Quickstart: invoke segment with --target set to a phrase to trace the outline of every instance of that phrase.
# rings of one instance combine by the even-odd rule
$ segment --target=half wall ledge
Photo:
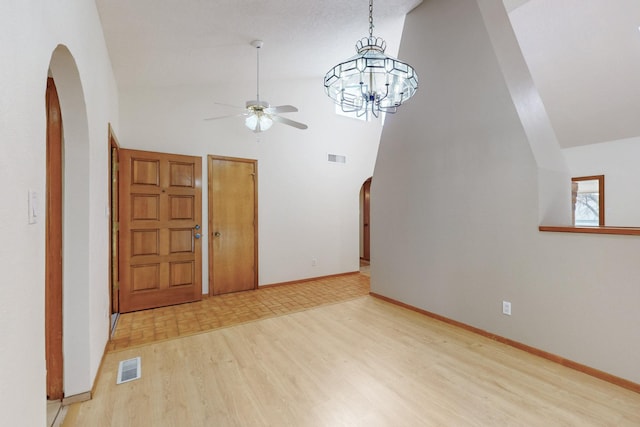
[[[563,226],[539,226],[539,231],[548,232],[561,232],[572,233],[595,234],[622,235],[633,235],[640,236],[640,228],[636,227],[619,227],[607,226],[585,227]]]

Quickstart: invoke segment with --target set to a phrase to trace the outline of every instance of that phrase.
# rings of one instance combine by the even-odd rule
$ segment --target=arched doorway
[[[64,397],[63,388],[63,363],[62,338],[63,334],[62,311],[62,258],[63,254],[62,233],[62,152],[62,120],[58,94],[53,77],[47,77],[46,100],[47,131],[46,154],[46,205],[45,264],[45,309],[46,335],[45,333],[47,398],[51,400],[60,400]]]
[[[360,191],[360,258],[361,272],[368,273],[370,262],[370,191],[372,179],[370,176],[363,184]]]
[[[89,263],[91,252],[89,245],[89,191],[90,187],[89,170],[89,134],[85,100],[79,73],[75,60],[69,50],[64,45],[58,45],[52,53],[47,76],[47,131],[47,194],[45,246],[47,250],[45,265],[45,335],[48,341],[45,348],[48,371],[50,368],[50,359],[57,359],[59,365],[53,368],[52,377],[47,373],[47,396],[58,399],[83,392],[88,390],[90,368],[89,303],[90,284]],[[54,88],[58,99],[58,108],[49,101]],[[59,138],[59,143],[52,143],[55,138]]]

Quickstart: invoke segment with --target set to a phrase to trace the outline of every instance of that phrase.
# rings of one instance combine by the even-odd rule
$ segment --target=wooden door
[[[188,156],[121,149],[119,153],[119,217],[120,221],[119,234],[120,279],[119,302],[120,312],[127,312],[200,300],[202,296],[201,271],[201,158]]]
[[[363,184],[363,250],[363,259],[370,262],[370,197],[371,177]]]
[[[111,267],[110,272],[110,280],[111,314],[119,313],[119,273],[118,250],[119,222],[118,196],[119,190],[118,181],[118,157],[119,145],[110,125],[109,127],[109,146],[111,155],[110,160],[110,202],[111,206],[110,237],[110,263]]]
[[[46,214],[45,271],[45,342],[47,377],[47,397],[52,400],[58,400],[63,398],[63,361],[62,282],[63,278],[62,261],[62,165],[62,119],[58,95],[53,78],[48,78],[46,96],[47,125],[46,168]]]
[[[256,289],[258,280],[257,257],[257,162],[253,160],[208,156],[209,191],[209,238],[210,294],[214,295]]]

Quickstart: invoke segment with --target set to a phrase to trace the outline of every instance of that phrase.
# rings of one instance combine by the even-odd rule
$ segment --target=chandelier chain
[[[356,44],[357,55],[346,60],[333,67],[325,76],[324,83],[326,93],[339,107],[344,113],[353,114],[357,117],[368,116],[379,117],[380,113],[395,113],[401,105],[414,95],[418,88],[418,77],[413,67],[397,59],[385,55],[386,42],[381,38],[374,38],[373,33],[374,26],[373,17],[373,0],[369,0],[369,37],[359,40]]]
[[[373,37],[373,27],[374,29],[373,20],[373,0],[370,0],[369,3],[369,34],[370,38]]]

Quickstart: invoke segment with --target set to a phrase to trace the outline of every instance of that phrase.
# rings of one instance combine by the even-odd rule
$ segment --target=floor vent
[[[346,156],[342,155],[332,154],[328,154],[328,160],[329,162],[340,163],[346,163]]]
[[[141,358],[139,357],[121,361],[119,364],[117,379],[117,384],[119,384],[139,379],[141,376]]]

